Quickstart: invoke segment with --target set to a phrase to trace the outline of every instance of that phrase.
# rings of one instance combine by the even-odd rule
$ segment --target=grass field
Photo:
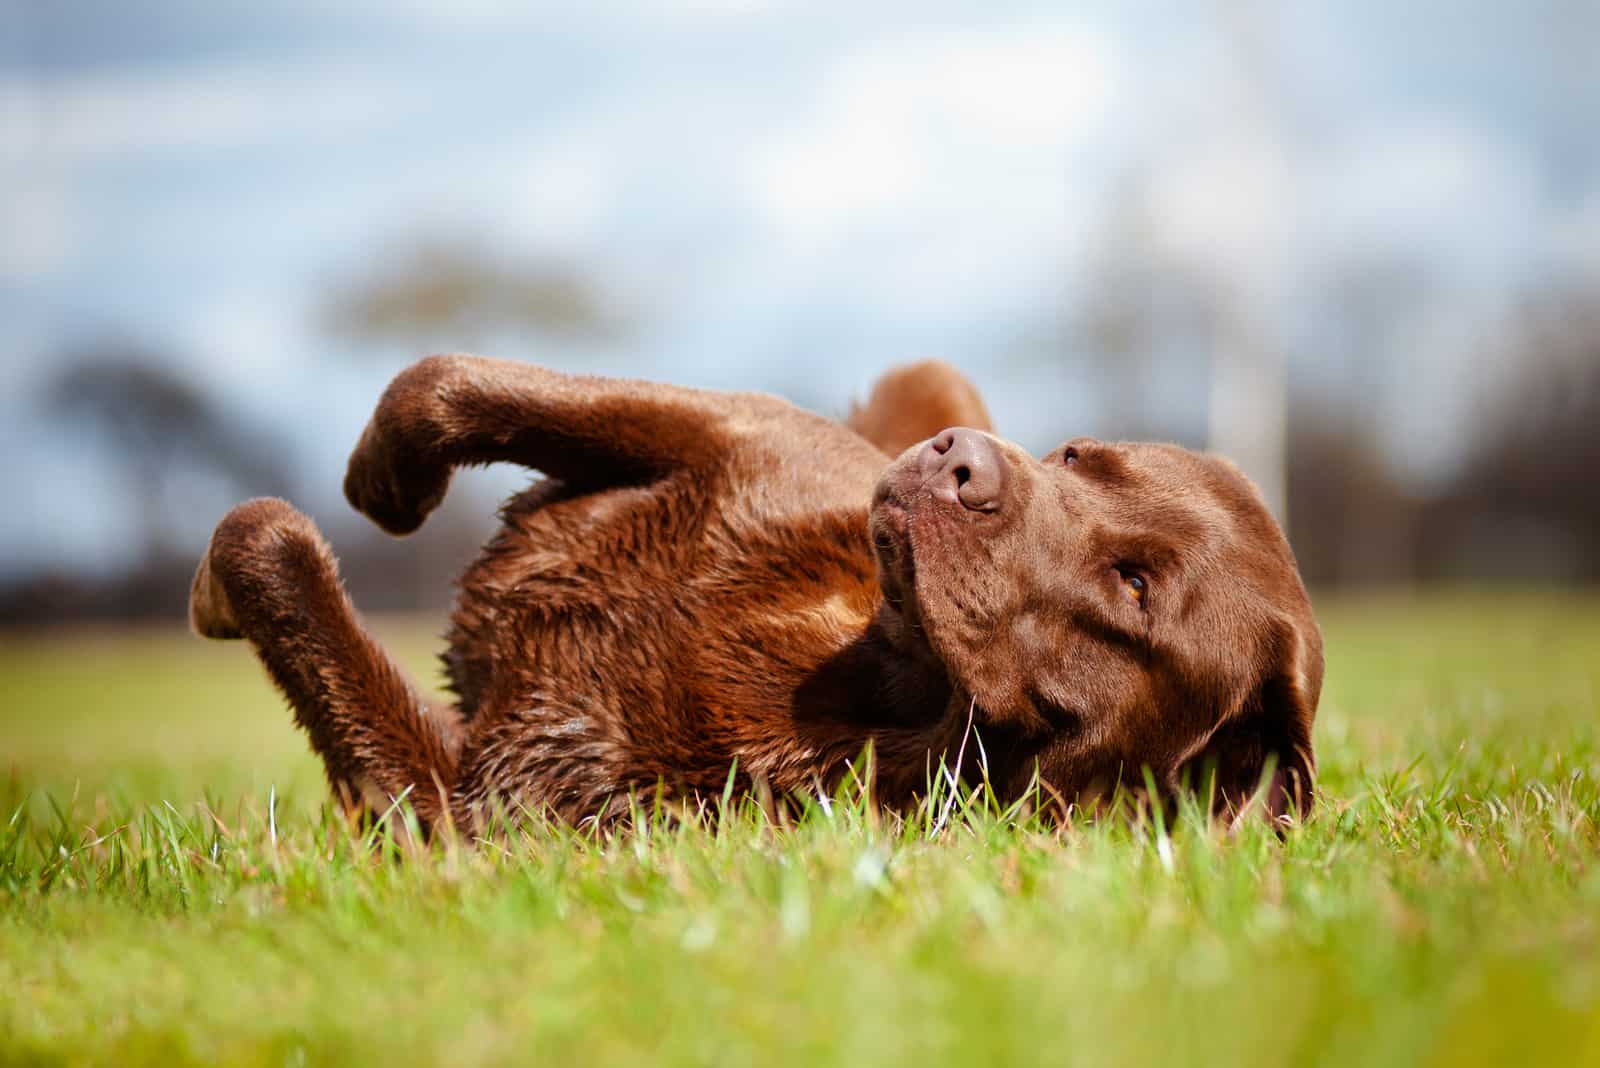
[[[1316,733],[1323,804],[1314,820],[1282,841],[1256,827],[1226,838],[1189,819],[1172,831],[1111,821],[1054,835],[973,804],[898,823],[847,802],[776,828],[748,808],[713,830],[656,824],[602,841],[541,827],[503,844],[395,858],[327,815],[320,773],[245,649],[162,631],[0,636],[0,1026],[0,1060],[22,1062],[450,1063],[977,1064],[1600,1064],[1600,595],[1452,593],[1415,598],[1322,601],[1330,668]],[[392,626],[385,632],[408,662],[429,673],[426,631]]]

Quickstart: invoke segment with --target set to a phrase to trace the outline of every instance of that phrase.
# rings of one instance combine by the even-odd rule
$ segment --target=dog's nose
[[[935,497],[977,512],[994,512],[999,510],[1003,499],[1006,481],[1006,461],[989,436],[980,431],[963,427],[945,429],[927,441],[919,452],[918,463],[927,488]]]

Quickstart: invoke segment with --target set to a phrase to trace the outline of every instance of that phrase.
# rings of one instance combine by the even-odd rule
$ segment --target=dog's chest
[[[789,691],[865,627],[873,612],[876,588],[864,505],[821,508],[790,489],[779,471],[777,484],[763,488],[716,486],[689,477],[587,494],[544,482],[507,507],[505,526],[463,578],[449,660],[452,679],[470,717],[488,697],[505,704],[553,687],[612,705],[679,718],[707,708],[741,706],[758,713],[789,704]]]
[[[499,721],[489,764],[509,760],[547,768],[539,777],[607,784],[650,783],[661,777],[685,783],[722,783],[732,759],[773,774],[811,751],[794,741],[796,709],[806,702],[837,703],[847,688],[827,670],[869,625],[879,597],[860,476],[830,482],[770,465],[752,483],[740,484],[726,472],[704,478],[686,474],[653,484],[588,493],[545,482],[507,508],[505,526],[464,579],[448,663],[466,717]]]

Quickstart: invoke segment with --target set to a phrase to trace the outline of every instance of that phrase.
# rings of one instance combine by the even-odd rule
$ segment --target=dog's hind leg
[[[331,787],[351,805],[381,808],[404,794],[422,824],[431,828],[447,815],[459,748],[458,729],[448,711],[429,709],[359,620],[339,580],[335,558],[312,521],[282,500],[258,499],[236,506],[218,525],[195,575],[190,598],[190,623],[198,634],[211,638],[247,638],[324,762]]]
[[[949,427],[962,426],[993,432],[990,415],[976,387],[958,369],[943,361],[929,360],[890,369],[877,380],[865,405],[854,405],[845,423],[890,456],[897,456],[910,446],[928,438]]]

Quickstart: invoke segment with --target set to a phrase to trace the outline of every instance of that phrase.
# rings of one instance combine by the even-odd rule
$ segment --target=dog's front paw
[[[391,435],[383,434],[376,417],[366,428],[350,459],[344,484],[346,499],[390,534],[403,535],[415,531],[443,499],[450,479],[449,470],[396,446]]]
[[[236,506],[218,524],[197,567],[192,583],[188,609],[191,628],[198,636],[219,640],[235,640],[244,636],[233,601],[228,592],[226,581],[237,581],[242,562],[257,555],[261,545],[282,543],[280,533],[285,527],[305,520],[286,502],[272,498],[258,498]]]
[[[190,626],[197,635],[208,639],[233,640],[241,638],[243,634],[225,590],[213,571],[210,545],[200,561],[192,582],[188,608]]]

